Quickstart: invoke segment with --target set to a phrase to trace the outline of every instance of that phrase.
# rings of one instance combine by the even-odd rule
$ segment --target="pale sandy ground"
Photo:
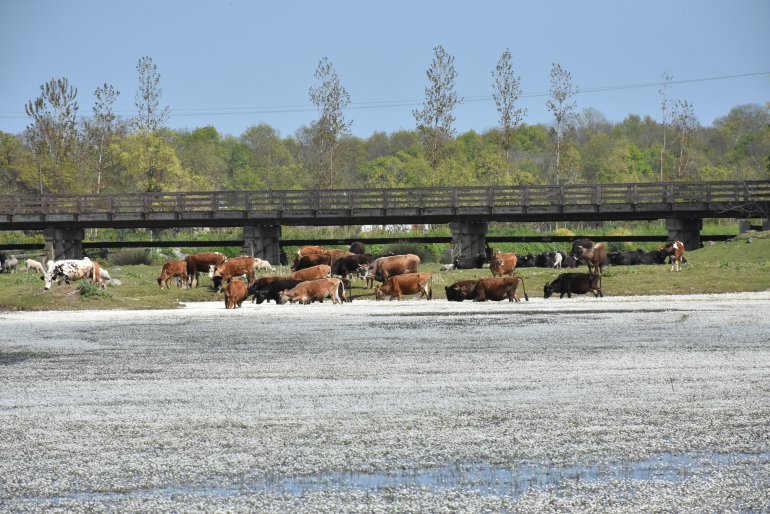
[[[246,305],[238,311],[225,311],[223,302],[192,304],[180,310],[146,311],[0,313],[0,511],[178,511],[360,512],[447,511],[770,511],[770,292],[761,293],[660,297],[534,299],[519,304],[428,301],[329,303],[306,306]]]

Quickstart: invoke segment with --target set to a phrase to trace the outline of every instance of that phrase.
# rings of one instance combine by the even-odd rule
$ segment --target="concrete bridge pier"
[[[668,231],[668,236],[669,240],[680,240],[684,245],[686,250],[690,251],[698,249],[701,245],[700,232],[702,228],[702,219],[696,218],[672,218],[666,220],[666,227]]]
[[[248,226],[243,226],[243,232],[244,244],[242,252],[247,255],[265,260],[273,264],[280,264],[280,245],[281,227],[278,225],[266,225]]]
[[[486,222],[451,222],[449,224],[452,235],[452,260],[461,255],[468,257],[473,257],[480,253],[485,255],[486,245],[486,235],[490,224]]]
[[[80,259],[84,257],[82,242],[84,238],[84,229],[80,228],[49,228],[44,229],[45,250],[48,260],[75,259]]]

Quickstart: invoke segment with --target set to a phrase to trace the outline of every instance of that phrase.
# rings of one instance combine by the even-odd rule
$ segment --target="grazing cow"
[[[579,261],[582,250],[579,248],[588,249],[593,248],[594,244],[590,239],[584,238],[574,240],[571,248],[570,255],[573,258]]]
[[[374,259],[373,255],[365,254],[356,254],[347,256],[341,258],[335,262],[331,269],[333,275],[339,276],[345,278],[352,273],[360,273],[361,267],[367,267]]]
[[[481,269],[486,261],[486,256],[484,253],[480,253],[473,257],[469,257],[461,256],[455,258],[453,262],[455,269]]]
[[[45,269],[42,264],[38,261],[33,259],[26,259],[25,264],[26,273],[28,273],[30,269],[34,269],[36,273],[43,275],[45,274]]]
[[[412,254],[407,254],[403,255],[397,255],[378,258],[372,262],[367,271],[365,278],[379,281],[385,283],[389,277],[409,273],[415,273],[419,271],[420,260],[419,256]],[[367,280],[367,286],[369,286],[369,280]]]
[[[304,281],[280,276],[282,277],[261,277],[253,284],[248,289],[248,293],[253,296],[253,301],[259,304],[272,300],[278,303],[280,294],[282,290],[290,289]]]
[[[518,258],[515,253],[506,253],[496,252],[490,262],[490,270],[493,277],[501,277],[504,275],[508,275],[512,276],[515,272],[518,260]]]
[[[456,301],[473,300],[475,289],[478,283],[478,279],[475,280],[464,280],[456,282],[454,284],[445,287],[446,295],[448,301]]]
[[[188,282],[189,287],[198,287],[199,272],[208,273],[210,270],[210,266],[216,266],[225,261],[226,257],[221,252],[205,252],[189,255],[191,256],[186,257]]]
[[[343,303],[344,289],[341,278],[325,278],[316,280],[302,282],[290,289],[282,291],[279,296],[278,304],[285,304],[285,302],[307,304],[317,301],[322,303],[325,298],[331,297],[333,304]]]
[[[221,289],[221,283],[225,282],[234,277],[246,274],[249,285],[255,281],[255,260],[250,257],[236,257],[238,258],[227,259],[223,262],[215,267],[213,271],[212,278],[219,283],[217,289],[218,293]],[[219,281],[215,280],[219,277]]]
[[[187,287],[188,278],[187,269],[187,262],[184,260],[169,260],[163,265],[159,276],[157,280],[158,284],[161,289],[165,286],[168,289],[170,289],[169,282],[171,279],[178,278],[177,287]]]
[[[331,265],[331,255],[324,253],[317,254],[312,254],[302,257],[289,268],[293,271],[296,271],[318,265],[322,264]]]
[[[291,274],[290,278],[306,281],[324,278],[329,278],[331,275],[331,267],[327,265],[321,265],[315,266],[297,271]]]
[[[11,257],[5,260],[2,265],[2,270],[9,273],[14,273],[17,271],[18,263],[18,259],[12,254]]]
[[[340,259],[349,256],[356,255],[346,250],[331,249],[324,251],[325,254],[329,255],[330,259],[329,265],[332,266]]]
[[[269,261],[257,258],[254,258],[255,264],[255,270],[260,270],[275,271],[275,270],[269,262]]]
[[[246,284],[242,281],[238,279],[232,279],[232,278],[227,281],[225,288],[225,305],[226,309],[231,309],[240,308],[243,302],[248,296],[248,290]]]
[[[670,271],[680,272],[685,250],[684,244],[680,241],[676,241],[668,242],[657,249],[665,256],[670,256],[672,265]]]
[[[544,298],[549,298],[552,294],[556,293],[560,294],[561,299],[565,294],[570,298],[573,293],[578,294],[584,294],[591,292],[596,297],[602,297],[601,284],[601,275],[596,274],[578,273],[561,273],[553,282],[544,284]]]
[[[579,247],[578,251],[580,254],[580,260],[584,260],[588,268],[589,273],[595,273],[601,276],[603,268],[607,263],[607,254],[605,245],[602,243],[598,243],[589,249],[583,247]]]
[[[529,300],[526,290],[523,277],[516,275],[510,277],[479,279],[474,291],[473,296],[473,301],[488,301],[486,300],[500,301],[507,298],[510,302],[521,302],[517,294],[518,285],[521,283],[526,301]]]
[[[409,273],[392,276],[382,285],[377,288],[376,293],[376,299],[380,300],[386,295],[390,295],[390,300],[396,298],[400,301],[403,295],[419,294],[420,298],[424,297],[430,301],[432,298],[432,292],[431,283],[432,273],[426,272],[420,273]]]
[[[349,252],[355,254],[362,255],[366,253],[366,249],[364,244],[362,242],[358,241],[354,241],[349,247]]]
[[[68,285],[71,281],[92,278],[94,271],[94,262],[87,257],[81,259],[74,259],[60,260],[53,262],[49,260],[49,267],[45,274],[41,277],[45,284],[44,289],[49,291],[55,279],[60,286],[63,279]],[[100,274],[98,280],[101,281]]]
[[[320,246],[304,246],[299,248],[295,254],[294,261],[295,264],[300,261],[304,257],[310,255],[324,253],[324,248]]]

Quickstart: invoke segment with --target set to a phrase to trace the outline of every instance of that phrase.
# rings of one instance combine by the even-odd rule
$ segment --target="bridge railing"
[[[757,201],[770,202],[770,181],[742,181],[735,182],[604,184],[552,186],[542,185],[479,187],[450,187],[382,189],[174,192],[119,194],[73,194],[0,196],[0,215],[37,214],[79,214],[122,213],[242,211],[296,213],[324,210],[333,210],[471,208],[492,208],[496,209],[556,205],[570,206],[620,204],[653,205],[687,203],[723,203]]]

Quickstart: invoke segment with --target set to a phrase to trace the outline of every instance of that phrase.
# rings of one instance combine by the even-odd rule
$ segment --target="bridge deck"
[[[770,181],[658,183],[553,186],[451,187],[404,189],[292,190],[266,191],[170,192],[135,194],[0,196],[0,230],[37,229],[55,226],[76,228],[97,227],[131,228],[136,227],[158,228],[188,226],[301,225],[338,225],[506,221],[560,221],[727,217],[734,218],[767,217],[770,210]]]

